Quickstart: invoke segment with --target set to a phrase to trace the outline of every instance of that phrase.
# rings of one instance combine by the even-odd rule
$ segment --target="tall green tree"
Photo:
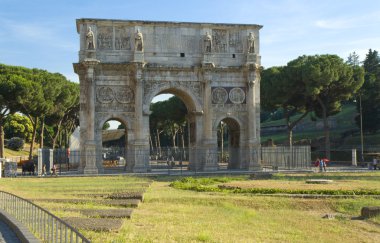
[[[20,67],[11,66],[0,64],[0,157],[3,158],[4,156],[4,128],[3,128],[5,120],[9,115],[15,112],[20,110],[20,104],[25,98],[29,96],[29,90],[32,85],[29,79],[24,78],[21,74],[24,68]]]
[[[362,114],[363,130],[366,132],[374,133],[380,129],[380,65],[380,58],[378,52],[370,49],[366,55],[366,57],[363,63],[363,67],[365,71],[365,80],[360,92],[361,105],[362,109],[361,114]],[[360,127],[360,117],[357,115],[356,120],[357,125]],[[358,101],[357,106],[358,111],[360,114],[360,104]]]
[[[56,133],[52,135],[53,147],[62,128],[62,124],[67,116],[79,103],[79,85],[69,82],[63,75],[56,73],[50,73],[44,70],[2,65],[0,68],[0,77],[4,92],[1,94],[4,106],[3,112],[7,114],[11,111],[18,111],[26,115],[30,120],[33,126],[33,131],[29,155],[31,159],[34,147],[34,143],[37,135],[37,128],[42,120],[40,136],[43,145],[43,138],[44,126],[46,117],[50,121],[54,121],[51,125],[54,129],[47,129]]]
[[[360,66],[360,62],[359,58],[360,58],[358,54],[354,51],[355,52],[350,53],[348,57],[346,62],[348,65],[355,66]]]
[[[178,97],[174,96],[167,100],[158,102],[151,104],[151,108],[152,113],[150,116],[150,126],[151,136],[156,138],[156,143],[159,151],[161,146],[161,134],[166,136],[171,142],[172,146],[176,147],[176,143],[175,138],[179,132],[183,137],[185,132],[182,131],[185,126],[186,121],[185,116],[187,113],[187,109],[184,103]],[[153,142],[155,139],[152,139]]]
[[[64,77],[60,77],[64,80],[63,81],[58,94],[53,102],[54,106],[53,112],[47,115],[46,116],[46,123],[54,127],[54,134],[50,136],[52,136],[52,147],[55,148],[57,144],[57,140],[61,133],[65,129],[62,125],[66,123],[64,122],[71,119],[68,118],[73,118],[77,115],[71,112],[78,112],[79,96],[79,85],[68,81]]]
[[[18,137],[22,138],[27,142],[31,142],[33,127],[29,119],[25,116],[21,114],[15,113],[16,114],[12,114],[7,117],[4,126],[5,138],[9,139],[13,137]]]
[[[290,62],[286,67],[273,67],[262,71],[261,86],[261,101],[265,110],[275,110],[282,109],[286,123],[288,135],[288,144],[293,145],[293,130],[298,123],[311,111],[310,95],[308,95],[305,85],[302,81],[301,69],[300,68],[301,63],[296,61]],[[292,116],[296,114],[300,114],[297,116]]]
[[[302,63],[302,72],[301,72],[303,83],[305,84],[307,92],[312,95],[312,99],[314,100],[314,110],[317,116],[323,119],[325,139],[325,153],[326,157],[330,158],[330,142],[328,117],[335,114],[341,110],[341,102],[350,99],[361,87],[364,81],[364,72],[362,68],[357,66],[351,66],[346,63],[339,57],[335,55],[317,55],[313,56],[303,56],[299,58]]]

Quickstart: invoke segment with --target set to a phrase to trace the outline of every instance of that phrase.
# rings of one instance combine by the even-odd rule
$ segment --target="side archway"
[[[129,118],[119,114],[108,114],[106,115],[99,115],[96,124],[95,133],[96,141],[96,147],[98,152],[96,155],[96,164],[100,172],[104,172],[104,170],[116,170],[123,171],[130,170],[130,164],[128,160],[130,152],[129,146],[131,138],[133,138],[133,133],[131,129],[131,122]],[[108,129],[105,124],[111,121],[115,121],[120,123],[120,126],[112,129]]]
[[[217,120],[213,127],[214,127],[214,138],[216,138],[218,146],[218,161],[219,169],[243,169],[242,160],[242,128],[241,130],[242,125],[239,119],[231,117],[225,117]]]

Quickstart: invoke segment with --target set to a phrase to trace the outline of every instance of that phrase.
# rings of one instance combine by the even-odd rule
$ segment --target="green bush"
[[[22,138],[16,137],[14,137],[10,139],[9,140],[7,144],[7,147],[12,150],[19,151],[23,149],[24,147],[24,140]]]
[[[223,183],[231,181],[232,179],[227,177],[217,178],[197,178],[187,177],[180,180],[174,181],[171,186],[178,189],[186,190],[190,190],[200,192],[220,192],[239,193],[262,194],[299,194],[306,195],[304,194],[321,195],[347,195],[351,196],[356,195],[380,195],[380,190],[368,189],[363,189],[345,190],[341,189],[337,190],[321,189],[292,189],[270,188],[243,188],[216,186],[219,183]]]

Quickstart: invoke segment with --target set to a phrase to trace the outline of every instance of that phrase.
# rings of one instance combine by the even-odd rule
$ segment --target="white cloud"
[[[352,27],[352,23],[349,23],[352,21],[341,19],[337,19],[333,20],[318,20],[315,22],[315,26],[320,28],[327,29],[344,29]]]
[[[380,14],[379,10],[374,12],[365,14],[365,15],[350,16],[338,17],[326,19],[320,19],[315,21],[314,24],[316,27],[324,29],[345,29],[363,27],[376,26],[377,28],[380,23]]]

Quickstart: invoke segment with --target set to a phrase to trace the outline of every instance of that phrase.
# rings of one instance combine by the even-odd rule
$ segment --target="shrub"
[[[7,147],[12,150],[19,151],[23,149],[24,147],[24,140],[22,138],[16,137],[11,138],[8,142]]]

